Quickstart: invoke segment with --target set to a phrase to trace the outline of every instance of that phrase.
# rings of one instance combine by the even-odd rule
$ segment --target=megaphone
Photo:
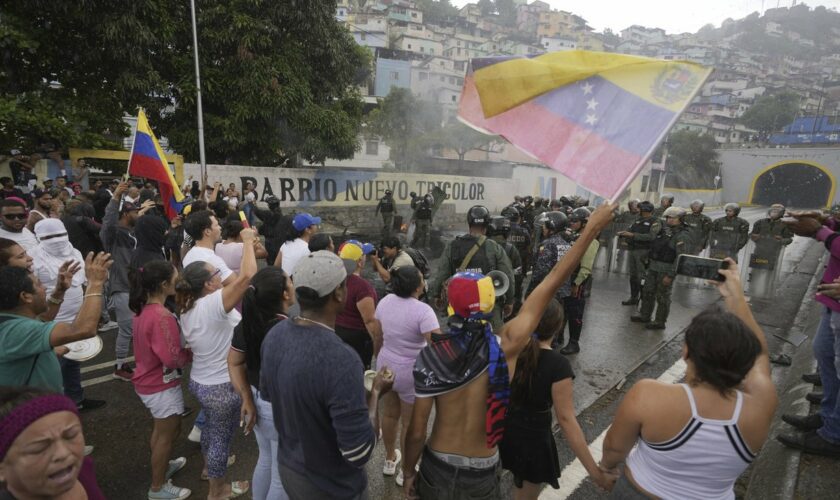
[[[494,270],[489,272],[486,276],[491,278],[494,288],[494,293],[496,297],[504,295],[507,291],[509,289],[510,283],[509,277],[503,272],[498,270]]]

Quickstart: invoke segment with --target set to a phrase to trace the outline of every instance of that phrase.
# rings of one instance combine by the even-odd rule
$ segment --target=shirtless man
[[[403,466],[404,490],[407,497],[442,500],[466,497],[473,498],[499,498],[499,456],[496,444],[501,437],[507,390],[503,385],[513,378],[518,357],[541,318],[544,309],[558,288],[571,276],[590,243],[611,220],[616,204],[608,204],[600,207],[592,214],[578,241],[525,301],[518,315],[503,326],[499,333],[501,345],[496,344],[493,336],[480,334],[482,321],[452,315],[448,334],[433,336],[432,341],[421,353],[414,368],[415,385],[417,397],[407,433]],[[450,283],[449,303],[456,312],[465,311],[470,318],[485,316],[493,307],[493,294],[484,295],[480,281],[474,291],[480,297],[464,297],[456,288],[471,278],[464,273]],[[426,442],[426,431],[432,407],[437,411],[430,439]],[[422,452],[423,458],[419,474],[414,470]],[[504,365],[507,360],[507,374],[493,369]],[[464,335],[459,342],[449,342],[459,335]],[[504,358],[498,356],[499,346],[504,354]],[[483,359],[483,364],[475,362],[477,358]],[[485,345],[471,349],[483,341]]]

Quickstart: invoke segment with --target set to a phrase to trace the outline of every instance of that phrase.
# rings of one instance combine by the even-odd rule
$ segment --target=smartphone
[[[677,274],[710,280],[721,281],[725,280],[724,276],[718,273],[718,269],[728,269],[728,264],[725,260],[699,257],[691,255],[681,255],[678,260],[677,265]]]

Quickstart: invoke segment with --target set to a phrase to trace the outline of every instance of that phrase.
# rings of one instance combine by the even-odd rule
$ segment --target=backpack
[[[431,272],[428,260],[425,256],[420,250],[411,247],[407,247],[403,249],[411,258],[414,264],[414,266],[418,268],[425,278],[429,277]]]

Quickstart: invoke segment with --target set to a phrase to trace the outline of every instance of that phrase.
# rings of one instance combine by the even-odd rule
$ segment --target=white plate
[[[98,336],[64,345],[71,350],[63,356],[68,359],[80,362],[88,360],[96,356],[103,349],[103,342],[100,336]]]

